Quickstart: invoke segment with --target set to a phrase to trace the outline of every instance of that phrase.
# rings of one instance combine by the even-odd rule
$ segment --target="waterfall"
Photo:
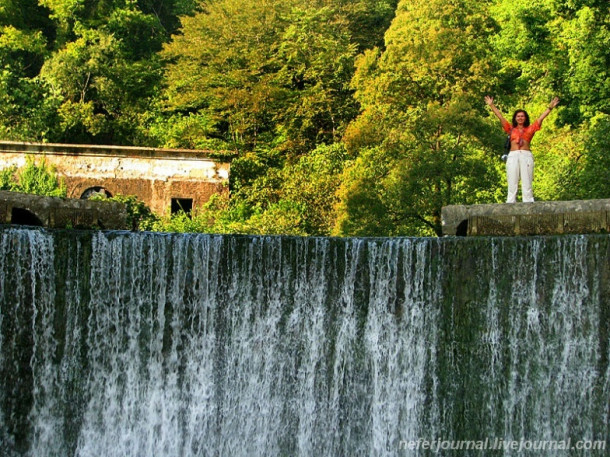
[[[424,238],[342,239],[64,231],[0,227],[0,457],[351,456],[534,455],[531,450],[506,448],[482,453],[478,450],[423,449],[422,441],[566,441],[573,445],[582,440],[609,441],[610,393],[610,237],[606,235],[517,238]],[[605,451],[556,449],[535,455],[601,455]]]

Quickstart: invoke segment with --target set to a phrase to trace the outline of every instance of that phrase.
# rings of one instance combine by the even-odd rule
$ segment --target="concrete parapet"
[[[0,224],[32,225],[56,228],[89,228],[112,229],[127,229],[127,214],[125,205],[117,202],[96,201],[42,196],[14,192],[0,191]]]
[[[501,204],[461,205],[442,207],[442,228],[444,236],[504,236],[603,233],[610,233],[610,199],[594,200],[553,201],[526,203]]]

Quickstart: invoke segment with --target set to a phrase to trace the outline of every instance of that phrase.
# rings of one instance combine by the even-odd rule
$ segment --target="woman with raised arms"
[[[510,135],[510,152],[507,159],[506,164],[508,187],[507,203],[515,203],[517,195],[519,180],[521,180],[522,188],[522,198],[523,202],[534,202],[532,185],[533,177],[534,160],[530,147],[530,143],[534,135],[541,127],[542,122],[551,111],[560,102],[557,97],[553,98],[548,107],[531,126],[528,113],[522,109],[518,110],[513,114],[512,121],[512,127],[504,118],[501,113],[495,105],[493,97],[486,96],[485,100],[495,114],[499,119],[505,132]]]

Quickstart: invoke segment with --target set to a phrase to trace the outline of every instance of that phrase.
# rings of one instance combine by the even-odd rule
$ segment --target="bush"
[[[96,201],[103,200],[112,201],[121,203],[126,206],[128,227],[135,231],[152,231],[159,219],[145,204],[134,195],[122,195],[118,194],[112,197],[109,197],[99,194],[92,197],[90,199]]]
[[[40,164],[36,164],[35,159],[29,156],[26,159],[26,166],[20,169],[16,167],[11,167],[3,170],[0,174],[0,190],[6,190],[45,196],[66,197],[66,188],[64,182],[57,175],[54,167],[47,165],[44,158]]]

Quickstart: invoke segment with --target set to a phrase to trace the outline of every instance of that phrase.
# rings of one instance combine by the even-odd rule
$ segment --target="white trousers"
[[[523,202],[533,202],[534,200],[532,185],[533,181],[533,176],[534,162],[532,153],[528,150],[514,150],[509,153],[506,163],[507,178],[508,184],[508,190],[507,203],[515,203],[517,196],[519,180],[521,180],[522,188],[522,198]]]

